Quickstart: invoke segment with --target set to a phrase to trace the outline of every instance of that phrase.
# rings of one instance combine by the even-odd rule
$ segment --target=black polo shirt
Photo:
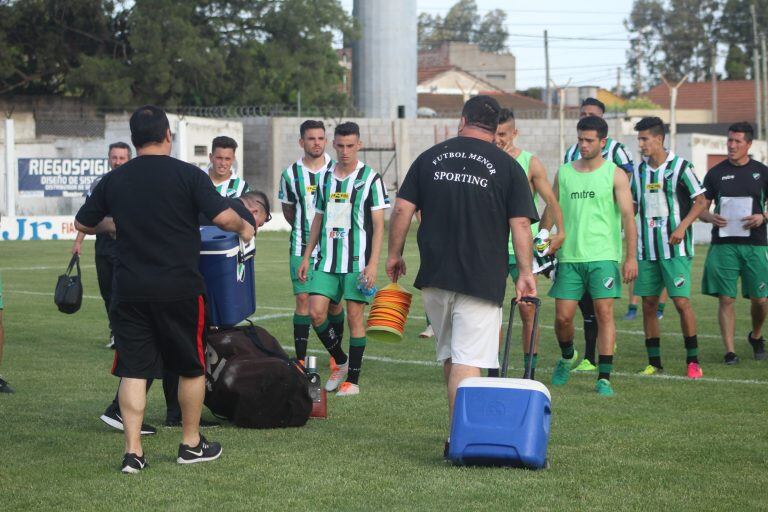
[[[439,144],[422,153],[412,165],[397,195],[416,205],[421,212],[422,220],[418,230],[418,242],[421,259],[419,271],[415,281],[416,288],[434,287],[457,292],[502,304],[505,292],[508,260],[509,218],[526,217],[534,222],[539,220],[527,178],[521,166],[514,159],[491,143],[468,137],[456,137]]]
[[[94,227],[106,216],[112,216],[116,226],[116,244],[118,256],[115,272],[114,298],[119,301],[172,301],[193,298],[204,293],[204,281],[198,270],[200,239],[198,217],[201,212],[210,219],[227,209],[227,201],[217,193],[208,176],[199,168],[168,156],[145,155],[137,157],[105,175],[76,216],[77,221],[88,227]]]
[[[744,166],[736,166],[726,159],[709,170],[704,179],[705,195],[707,199],[715,201],[716,210],[719,214],[721,197],[752,197],[752,214],[765,212],[765,203],[768,196],[768,167],[755,160],[751,159]],[[719,237],[719,227],[713,226],[711,244],[725,244],[768,245],[768,240],[765,222],[760,227],[751,229],[749,237]]]

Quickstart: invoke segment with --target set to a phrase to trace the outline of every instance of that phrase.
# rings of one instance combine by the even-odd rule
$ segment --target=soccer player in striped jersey
[[[293,321],[293,328],[296,357],[303,363],[306,357],[310,325],[309,308],[309,291],[313,275],[313,264],[309,267],[307,279],[304,283],[298,279],[298,269],[309,238],[310,226],[315,214],[314,206],[319,181],[324,173],[335,163],[325,151],[327,141],[324,123],[320,120],[306,120],[300,126],[300,137],[298,142],[303,151],[303,156],[284,170],[281,177],[278,196],[282,204],[282,211],[287,222],[291,224],[289,258],[290,274],[296,303]],[[329,311],[329,321],[339,339],[343,339],[344,319],[344,311],[341,304],[331,303]],[[312,258],[316,257],[317,251],[313,251]]]
[[[631,187],[633,200],[637,206],[636,220],[638,235],[637,247],[638,275],[634,292],[642,298],[643,321],[649,365],[640,373],[653,376],[663,370],[660,351],[660,332],[657,314],[660,293],[665,287],[679,314],[686,353],[687,376],[695,380],[703,376],[699,363],[695,315],[690,303],[691,277],[691,262],[694,252],[692,224],[705,208],[704,190],[693,171],[692,164],[664,147],[665,131],[663,121],[657,117],[647,117],[638,122],[635,127],[643,160],[634,172]]]
[[[209,155],[210,164],[209,169],[209,175],[218,193],[224,197],[237,198],[251,189],[242,177],[240,178],[233,174],[232,168],[235,161],[235,151],[238,146],[235,140],[226,136],[218,136],[212,140],[212,149]]]
[[[591,372],[597,370],[595,353],[598,335],[598,328],[593,301],[587,291],[579,302],[579,307],[582,313],[585,339],[585,347],[584,360],[572,370],[578,372]],[[632,156],[622,143],[608,137],[601,152],[603,159],[611,162],[631,176],[634,168]],[[605,105],[595,98],[588,97],[583,100],[580,109],[580,119],[592,116],[603,118],[605,111]],[[571,146],[566,152],[563,163],[566,164],[581,159],[578,143]],[[633,296],[632,283],[629,283],[630,303]]]
[[[359,126],[351,121],[337,125],[334,132],[334,145],[337,155],[337,163],[322,175],[316,197],[315,214],[311,227],[310,236],[298,273],[301,280],[306,282],[314,248],[319,243],[320,247],[315,264],[315,270],[310,289],[310,317],[315,331],[337,364],[325,386],[327,392],[338,389],[337,396],[347,396],[360,394],[358,383],[366,341],[364,323],[364,310],[371,297],[364,292],[371,290],[375,283],[384,230],[384,209],[389,208],[390,202],[381,176],[357,158],[361,146]],[[327,317],[329,304],[346,300],[350,340],[349,356],[344,352],[337,336]]]
[[[541,197],[547,206],[548,211],[547,215],[552,215],[559,232],[552,235],[550,239],[550,251],[553,255],[562,244],[565,236],[564,225],[561,210],[551,185],[548,180],[546,170],[539,158],[515,145],[515,139],[518,134],[514,112],[510,109],[503,108],[500,112],[498,124],[495,135],[495,142],[498,147],[506,152],[520,164],[525,173],[534,198],[534,204]],[[530,378],[534,378],[535,370],[537,365],[538,331],[536,337],[533,356],[529,352],[529,344],[533,328],[534,312],[533,308],[520,308],[522,327],[523,367],[526,368],[530,357],[532,357]],[[513,280],[517,281],[519,275],[511,235],[508,246],[509,257],[508,271]],[[538,222],[531,225],[533,237],[539,232]],[[488,376],[498,376],[499,369],[489,369]]]

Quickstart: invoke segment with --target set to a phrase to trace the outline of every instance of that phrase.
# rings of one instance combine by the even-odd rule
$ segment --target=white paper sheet
[[[720,201],[720,211],[719,215],[723,217],[727,220],[728,224],[724,227],[719,228],[719,237],[748,237],[751,230],[742,228],[744,223],[743,218],[752,215],[752,197],[722,197]]]

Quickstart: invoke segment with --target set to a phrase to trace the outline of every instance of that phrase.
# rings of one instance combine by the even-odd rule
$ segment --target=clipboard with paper
[[[726,219],[727,226],[719,228],[719,237],[746,237],[750,236],[750,230],[743,227],[744,222],[742,219],[752,214],[752,205],[753,199],[750,197],[722,197],[720,200],[720,216]]]

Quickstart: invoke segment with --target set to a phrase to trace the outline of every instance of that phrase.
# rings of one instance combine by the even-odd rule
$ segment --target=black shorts
[[[113,300],[110,309],[110,319],[115,339],[115,356],[112,372],[116,376],[141,379],[162,378],[164,367],[171,372],[184,377],[196,377],[204,375],[207,322],[208,318],[204,295],[196,298],[167,302],[124,302]]]

